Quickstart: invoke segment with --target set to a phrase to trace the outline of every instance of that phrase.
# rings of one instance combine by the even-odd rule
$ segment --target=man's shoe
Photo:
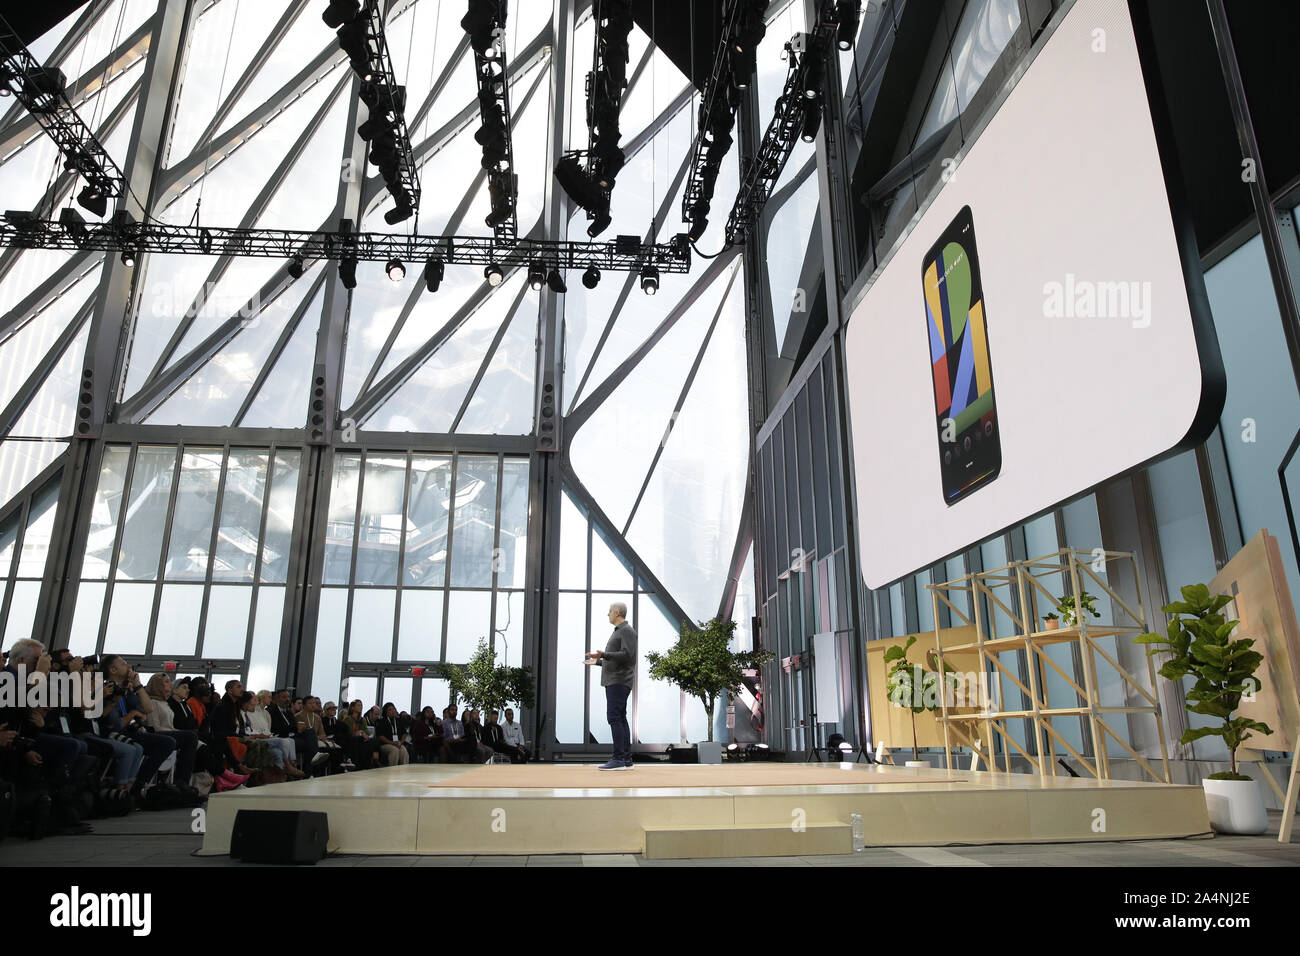
[[[621,761],[611,760],[605,764],[597,768],[600,770],[620,770],[627,769]]]
[[[624,771],[628,771],[634,769],[633,763],[630,761],[626,761],[613,769]]]

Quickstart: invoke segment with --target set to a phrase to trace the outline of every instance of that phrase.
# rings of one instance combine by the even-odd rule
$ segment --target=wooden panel
[[[894,751],[901,752],[912,748],[912,716],[907,709],[893,706],[889,701],[886,677],[888,668],[883,659],[888,647],[905,645],[909,636],[915,636],[917,640],[908,653],[909,660],[918,664],[928,659],[935,647],[935,631],[930,630],[912,635],[868,642],[866,646],[867,684],[870,694],[869,704],[873,740]],[[948,652],[947,647],[973,643],[976,639],[976,631],[973,625],[938,630],[947,662],[963,674],[981,674],[978,650]],[[943,731],[937,712],[915,714],[916,747],[942,747],[944,743]],[[973,706],[949,710],[957,714],[976,714],[980,708]],[[954,740],[952,745],[957,746],[961,742]]]
[[[1235,595],[1235,605],[1228,605],[1223,613],[1242,622],[1233,635],[1255,639],[1254,649],[1266,658],[1257,673],[1261,685],[1253,702],[1243,701],[1237,714],[1266,722],[1275,732],[1268,737],[1255,733],[1246,744],[1252,750],[1294,751],[1300,724],[1300,697],[1297,693],[1296,675],[1300,672],[1300,638],[1297,633],[1297,622],[1276,538],[1262,528],[1209,583],[1210,593]]]

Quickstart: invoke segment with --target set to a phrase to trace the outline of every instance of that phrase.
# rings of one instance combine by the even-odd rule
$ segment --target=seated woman
[[[397,707],[392,703],[386,703],[383,708],[382,715],[376,725],[375,740],[378,745],[382,760],[386,766],[409,764],[409,754],[403,742]]]
[[[241,708],[245,730],[245,737],[264,741],[270,750],[272,766],[283,771],[292,779],[300,779],[306,775],[296,767],[296,751],[293,739],[276,737],[271,734],[270,716],[261,702],[261,694],[255,697],[247,692],[241,700]],[[266,694],[269,700],[269,692],[261,692]]]
[[[363,703],[359,699],[351,702],[348,711],[342,719],[348,731],[353,760],[359,769],[365,769],[377,764],[379,760],[379,750],[374,741],[371,725],[363,715]]]
[[[433,762],[441,757],[443,743],[442,726],[441,721],[436,718],[433,707],[425,706],[413,720],[411,726],[411,738],[416,760],[420,762]]]

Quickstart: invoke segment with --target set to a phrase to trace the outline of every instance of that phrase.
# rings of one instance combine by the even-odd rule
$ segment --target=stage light
[[[821,123],[821,104],[820,99],[804,103],[800,136],[803,142],[811,143],[815,141]]]
[[[642,291],[648,295],[655,295],[659,288],[659,272],[656,266],[650,265],[646,265],[641,271],[640,276],[640,280]]]
[[[128,267],[134,267],[136,263],[136,255],[134,250],[128,247],[123,250],[120,256],[120,259],[123,264]]]
[[[534,260],[529,263],[528,270],[528,281],[530,286],[534,291],[538,291],[542,288],[546,281],[545,271],[540,262]]]
[[[386,269],[387,274],[390,280],[394,282],[400,282],[405,278],[406,272],[404,264],[398,258],[392,258],[387,262]]]
[[[692,242],[699,240],[708,228],[709,222],[706,216],[695,214],[688,234]]]
[[[304,273],[304,261],[302,256],[296,254],[290,261],[286,268],[289,275],[296,280],[300,278]]]
[[[470,37],[471,46],[477,54],[490,58],[487,54],[493,45],[496,22],[495,0],[470,0],[467,13],[460,21],[460,26]]]
[[[500,267],[496,263],[492,263],[484,268],[484,275],[490,287],[497,287],[502,283],[504,276]]]
[[[348,258],[340,261],[338,269],[340,279],[346,290],[351,290],[355,289],[357,284],[356,277],[357,260],[354,258]]]
[[[413,206],[408,202],[404,194],[398,201],[395,207],[384,214],[385,222],[391,225],[395,225],[408,219],[414,214]]]
[[[77,197],[78,204],[91,213],[100,217],[106,216],[107,208],[107,196],[104,191],[94,185],[87,185],[79,193]]]
[[[59,222],[72,237],[78,246],[82,246],[87,236],[87,228],[85,219],[74,209],[69,206],[60,211]]]
[[[359,0],[330,0],[328,7],[322,14],[322,19],[326,25],[335,30],[352,21],[356,17],[360,10]]]
[[[607,208],[597,213],[588,227],[588,236],[594,238],[608,228],[612,220]]]
[[[546,282],[549,289],[554,293],[561,294],[567,292],[567,286],[561,274],[558,269],[552,268],[547,275]]]
[[[601,274],[598,268],[592,263],[584,272],[582,276],[582,282],[585,288],[590,289],[595,289],[600,281]]]
[[[824,82],[824,62],[819,50],[813,49],[806,54],[808,61],[808,67],[803,86],[803,95],[805,99],[815,99],[820,96]]]
[[[371,67],[368,40],[368,23],[359,17],[338,28],[336,35],[338,47],[348,56],[351,68],[367,83],[373,78],[368,75]]]
[[[852,49],[856,39],[859,22],[858,0],[836,0],[836,9],[835,16],[838,22],[837,31],[837,43],[840,50],[846,52]]]
[[[426,263],[424,271],[424,280],[426,287],[429,292],[437,292],[444,275],[445,269],[444,262],[438,258],[430,258]]]

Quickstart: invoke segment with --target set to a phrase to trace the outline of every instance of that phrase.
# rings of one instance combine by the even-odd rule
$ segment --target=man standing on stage
[[[627,607],[623,602],[610,604],[608,619],[615,628],[603,651],[592,651],[585,656],[584,663],[602,667],[601,684],[605,689],[607,700],[607,718],[610,724],[613,742],[613,755],[610,761],[598,768],[602,770],[633,770],[630,727],[627,718],[627,702],[632,690],[636,664],[637,634],[626,620]]]

